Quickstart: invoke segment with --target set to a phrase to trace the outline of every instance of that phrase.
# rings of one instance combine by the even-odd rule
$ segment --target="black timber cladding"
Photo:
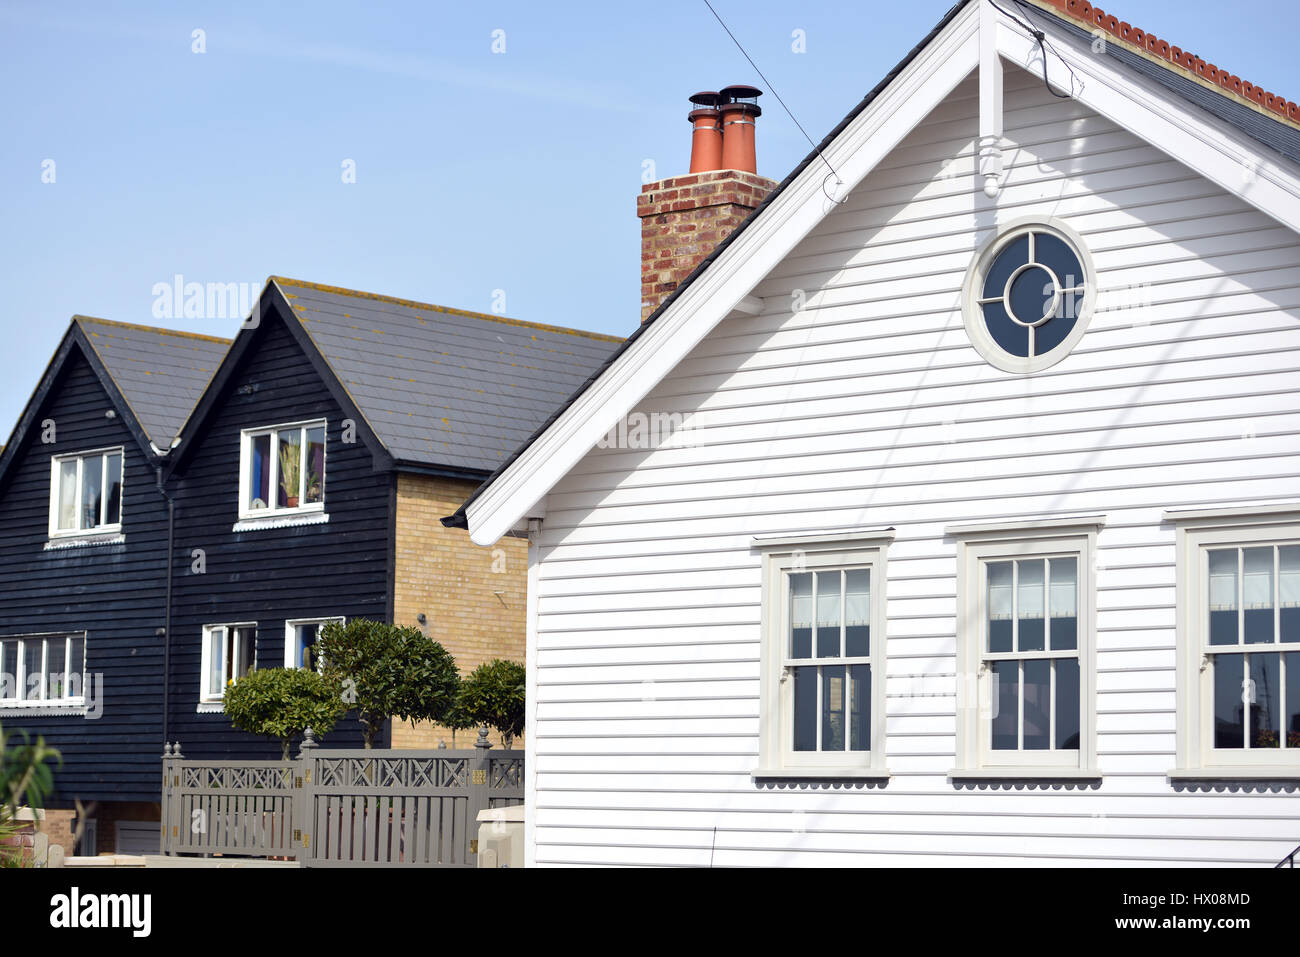
[[[53,806],[67,806],[75,795],[85,800],[157,800],[161,743],[162,643],[166,547],[166,516],[153,462],[147,457],[78,344],[73,343],[60,367],[51,370],[48,396],[39,406],[36,427],[15,438],[0,507],[0,637],[85,631],[87,696],[92,701],[88,715],[43,715],[6,710],[0,714],[6,734],[22,729],[61,750],[63,762],[56,772]],[[124,451],[123,543],[47,549],[51,455],[120,446]],[[43,423],[53,423],[53,442],[42,441],[51,435]]]
[[[188,456],[169,482],[177,507],[173,589],[170,736],[181,743],[185,756],[200,758],[277,758],[280,744],[233,729],[223,713],[198,713],[203,626],[257,622],[256,659],[258,667],[284,667],[285,622],[292,619],[334,617],[388,619],[388,560],[391,549],[390,492],[396,473],[376,470],[373,452],[361,441],[344,442],[345,413],[286,325],[278,309],[263,310],[259,325],[207,417],[192,434],[187,431]],[[241,431],[319,418],[327,421],[324,502],[328,523],[237,531]],[[334,747],[360,747],[361,739],[355,716],[348,715],[323,741]],[[202,552],[204,571],[195,572],[196,549]]]
[[[76,316],[0,459],[0,505],[15,514],[0,531],[0,633],[13,636],[62,631],[87,634],[87,671],[103,678],[104,717],[0,710],[6,728],[40,734],[62,748],[65,764],[52,807],[82,801],[156,801],[163,733],[193,757],[277,758],[280,745],[234,730],[224,714],[201,711],[199,701],[203,625],[257,622],[257,664],[282,666],[286,620],[331,617],[391,619],[396,467],[482,478],[481,456],[504,455],[513,428],[529,429],[545,414],[547,390],[595,365],[618,340],[303,283],[289,285],[317,298],[295,310],[313,324],[310,334],[273,282],[233,345],[224,340]],[[327,420],[326,524],[237,531],[241,430],[320,418]],[[121,445],[126,461],[122,542],[47,550],[50,455]],[[443,403],[456,437],[414,448],[401,420],[430,415],[431,403]],[[163,635],[169,563],[173,587],[168,722],[163,724]],[[361,744],[356,718],[348,715],[326,739],[333,746]],[[170,560],[167,551],[167,499],[156,485],[159,471],[176,508],[176,540]],[[59,422],[57,444],[40,445],[40,425],[52,416]],[[165,459],[159,456],[181,427],[185,438]],[[355,442],[342,440],[347,420],[355,422]],[[413,375],[424,361],[436,372]]]

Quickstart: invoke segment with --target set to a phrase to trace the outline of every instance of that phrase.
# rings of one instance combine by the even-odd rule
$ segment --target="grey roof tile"
[[[196,334],[77,316],[73,320],[79,325],[151,441],[161,449],[168,447],[214,374],[230,345],[230,340]]]
[[[276,277],[274,279],[309,336],[387,449],[399,462],[492,471],[603,363],[621,341],[616,337],[563,329]]]

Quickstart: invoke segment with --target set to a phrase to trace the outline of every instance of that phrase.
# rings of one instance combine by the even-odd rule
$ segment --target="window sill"
[[[240,519],[231,529],[235,533],[278,528],[323,524],[329,522],[329,514],[321,511],[314,511],[303,514],[284,514],[261,517]]]
[[[105,545],[124,544],[126,540],[125,535],[120,532],[98,534],[89,534],[77,536],[55,537],[47,541],[44,546],[45,551]]]
[[[196,708],[196,713],[201,714],[224,713],[224,703],[220,701],[216,702],[199,702]]]
[[[886,769],[840,768],[811,767],[807,768],[763,768],[752,771],[751,776],[757,784],[782,787],[795,786],[831,787],[839,785],[857,787],[869,785],[882,786],[890,780],[890,772]]]
[[[0,715],[21,716],[85,716],[88,712],[87,706],[83,703],[71,703],[49,704],[41,702],[24,703],[7,702],[0,705]]]
[[[1103,776],[1100,770],[1090,768],[999,767],[995,768],[971,768],[950,770],[948,779],[959,788],[966,786],[1049,788],[1055,786],[1076,787],[1099,786]]]

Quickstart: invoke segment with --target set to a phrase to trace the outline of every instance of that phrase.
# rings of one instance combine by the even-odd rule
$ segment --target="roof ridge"
[[[267,280],[320,291],[385,302],[410,307],[435,310],[439,312],[547,331],[586,337],[603,341],[622,342],[624,337],[517,319],[492,314],[488,314],[398,297],[295,279],[272,274]]]
[[[185,331],[118,321],[80,314],[76,314],[71,318],[75,322],[92,322],[115,327],[132,329],[185,338],[206,341],[228,345],[233,341],[229,339]]]
[[[1142,29],[1135,27],[1085,0],[1028,0],[1035,6],[1047,12],[1066,16],[1075,21],[1085,24],[1095,32],[1101,31],[1148,59],[1188,77],[1236,102],[1243,104],[1278,122],[1300,129],[1300,106],[1280,95],[1268,91],[1237,76]]]

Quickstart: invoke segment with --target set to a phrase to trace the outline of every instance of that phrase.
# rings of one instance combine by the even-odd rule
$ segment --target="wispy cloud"
[[[463,66],[444,59],[401,52],[378,51],[334,43],[311,42],[228,29],[208,30],[206,41],[209,56],[217,56],[224,51],[243,56],[297,60],[345,69],[400,77],[435,86],[448,86],[480,92],[491,91],[532,99],[615,112],[636,112],[627,101],[614,98],[584,84],[571,83],[548,75],[511,73],[509,54],[495,55],[488,53],[489,37],[483,37],[484,55],[500,61],[500,69],[480,69]],[[190,45],[188,32],[178,34],[176,29],[132,24],[118,19],[111,20],[53,15],[37,7],[0,6],[0,19],[35,29],[127,38],[158,46]]]
[[[280,38],[235,34],[217,37],[209,49],[219,49],[221,45],[244,55],[297,59],[344,68],[403,77],[431,84],[483,91],[488,90],[531,98],[609,111],[635,112],[627,102],[613,99],[585,86],[567,83],[548,76],[510,74],[505,69],[507,54],[501,55],[503,70],[472,69],[443,60],[403,53],[379,52],[336,44],[286,42]],[[484,49],[489,45],[485,36]]]

